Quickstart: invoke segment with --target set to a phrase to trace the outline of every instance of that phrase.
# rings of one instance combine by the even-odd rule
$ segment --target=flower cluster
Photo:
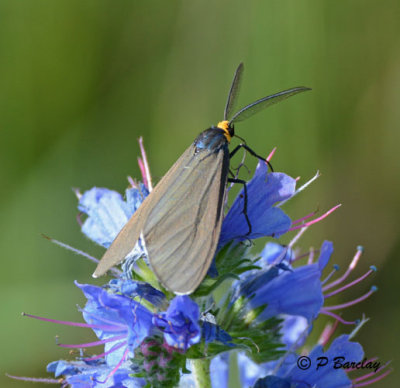
[[[79,357],[71,361],[60,360],[50,363],[47,368],[57,379],[16,378],[23,380],[53,382],[74,388],[105,387],[228,387],[229,367],[237,361],[242,387],[322,387],[326,388],[357,387],[368,385],[383,378],[389,371],[375,359],[366,359],[361,345],[351,340],[365,320],[349,322],[340,316],[343,310],[367,298],[375,291],[374,287],[366,294],[341,305],[328,305],[329,298],[358,284],[375,271],[373,267],[358,279],[346,282],[361,257],[362,247],[358,248],[347,270],[340,277],[336,266],[324,277],[333,252],[333,244],[325,240],[319,249],[301,253],[296,247],[297,241],[308,227],[329,215],[336,207],[317,218],[313,212],[293,222],[281,209],[282,205],[304,189],[312,180],[296,190],[297,180],[283,173],[269,171],[268,164],[260,162],[247,186],[247,214],[252,227],[249,235],[247,221],[243,213],[244,197],[242,191],[233,202],[223,221],[218,250],[209,275],[191,296],[175,296],[163,288],[149,268],[145,251],[140,240],[121,270],[114,268],[112,280],[102,286],[75,283],[88,300],[81,312],[85,323],[62,321],[25,314],[40,320],[92,329],[97,337],[97,341],[79,344],[57,344],[61,347],[79,349]],[[81,224],[82,232],[95,243],[107,248],[153,188],[143,145],[140,141],[142,153],[139,163],[144,183],[137,183],[131,179],[125,197],[114,191],[102,188],[93,188],[81,194],[77,191],[79,211],[87,217]],[[287,246],[269,241],[259,255],[252,254],[248,241],[262,237],[278,238],[298,229]],[[329,320],[314,347],[308,337],[316,319],[323,315]],[[348,335],[333,336],[338,324],[345,326],[353,325],[354,330]],[[330,363],[337,356],[343,357],[341,367],[325,366],[320,364],[322,359]],[[352,375],[361,363],[369,373],[357,377]],[[94,260],[88,255],[53,239],[56,243]],[[101,348],[100,352],[90,352],[93,347]],[[307,368],[307,361],[314,367]],[[230,360],[231,353],[237,356]]]

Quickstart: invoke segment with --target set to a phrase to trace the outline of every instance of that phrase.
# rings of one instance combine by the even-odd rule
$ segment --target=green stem
[[[206,358],[202,359],[192,359],[191,362],[193,370],[195,382],[197,388],[211,388],[210,367],[210,359]]]

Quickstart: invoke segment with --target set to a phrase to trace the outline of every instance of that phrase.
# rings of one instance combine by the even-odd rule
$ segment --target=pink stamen
[[[117,344],[114,346],[109,350],[100,354],[88,358],[84,358],[84,361],[90,361],[102,358],[111,353],[121,348],[122,347],[127,345],[127,341],[124,341],[119,344]]]
[[[6,373],[6,376],[13,379],[22,381],[35,382],[39,382],[49,384],[59,384],[63,382],[63,378],[58,379],[40,378],[33,378],[29,377],[17,376],[11,375]]]
[[[268,156],[267,155],[266,161],[269,162],[270,162],[275,153],[277,149],[277,147],[274,147]]]
[[[129,352],[129,348],[127,348],[124,353],[121,359],[111,372],[109,373],[104,381],[96,381],[102,384],[106,383],[111,376],[115,374],[115,373],[119,368],[125,360]]]
[[[344,275],[328,285],[327,284],[324,288],[324,292],[325,291],[343,282],[349,275],[354,269],[358,263],[359,260],[361,256],[363,250],[362,247],[357,247],[357,251]]]
[[[377,360],[378,358],[376,357],[372,357],[374,358],[368,359],[363,360],[363,363],[366,364],[370,362],[373,362]],[[364,375],[357,378],[353,379],[353,381],[361,381],[366,379],[368,375]],[[346,371],[348,373],[359,369],[356,368],[347,368]],[[381,366],[377,371],[377,372],[383,368],[385,366]],[[375,372],[372,373],[375,374]]]
[[[363,275],[357,279],[341,287],[336,290],[331,292],[330,294],[324,295],[325,299],[326,299],[343,291],[362,281],[370,275],[375,272],[374,267],[373,267]],[[324,291],[324,287],[322,290]]]
[[[372,376],[376,376],[377,373],[379,373],[384,369],[390,364],[390,361],[389,361],[377,369],[377,371],[371,372],[365,375],[359,377],[352,380],[354,384],[354,382],[359,382],[367,379]],[[365,364],[369,362],[373,362],[378,359],[376,357],[366,361]],[[357,368],[355,368],[346,371],[350,371],[350,372],[356,369]]]
[[[145,171],[145,175],[141,174],[146,177],[147,185],[147,187],[150,193],[153,190],[152,181],[149,166],[146,153],[143,144],[143,139],[141,136],[139,139],[139,144],[142,156],[143,162],[143,166]]]
[[[365,386],[370,385],[385,378],[386,376],[392,372],[392,369],[390,369],[383,373],[382,375],[378,376],[374,379],[369,380],[359,384],[353,384],[353,386],[354,388],[358,387],[362,387]]]
[[[327,276],[322,282],[321,280],[321,285],[323,285],[330,280],[335,273],[339,270],[339,267],[338,266],[334,266],[334,268]],[[324,291],[324,288],[323,289]]]
[[[296,230],[302,228],[310,226],[322,220],[328,216],[341,206],[341,204],[339,204],[334,207],[321,216],[313,220],[300,225],[293,226],[288,230],[291,231]]]
[[[330,306],[326,306],[325,305],[324,310],[329,311],[337,310],[339,309],[343,309],[354,305],[361,302],[366,299],[370,296],[375,292],[377,291],[377,289],[374,285],[367,293],[360,297],[349,302],[338,305]]]
[[[81,218],[82,214],[83,213],[79,212],[76,217],[76,220],[79,226],[82,227],[83,223],[82,219]]]
[[[309,218],[314,216],[316,213],[317,212],[313,212],[309,214],[292,222],[292,226],[293,225],[297,224]]]
[[[307,229],[307,227],[306,227],[304,228],[303,228],[293,237],[288,246],[288,249],[291,249],[294,245],[300,238],[305,232]]]
[[[54,323],[72,326],[90,328],[105,330],[112,331],[121,331],[120,327],[116,327],[116,325],[112,326],[93,324],[81,323],[77,322],[65,321],[58,320],[46,318],[25,313],[22,313],[23,316],[25,316],[39,320]]]
[[[113,337],[103,340],[96,341],[88,343],[76,344],[56,344],[59,346],[65,348],[82,348],[93,347],[105,344],[105,343],[114,342],[119,340],[124,339],[128,336],[126,335],[122,335],[114,337]]]
[[[77,188],[72,188],[73,191],[78,200],[80,200],[82,196],[82,195],[79,189]]]
[[[338,328],[339,321],[337,320],[335,320],[334,324],[328,323],[325,327],[318,341],[318,344],[325,346],[329,341],[332,336],[336,330],[337,326]]]
[[[306,257],[309,257],[309,261],[310,259],[310,255],[314,255],[315,253],[319,253],[319,249],[312,249],[308,252],[295,257],[292,262],[294,262],[302,259]]]
[[[314,260],[315,252],[313,248],[310,249],[309,257],[307,261],[308,266],[309,265],[313,264]]]
[[[148,188],[148,183],[145,169],[144,164],[141,158],[142,157],[138,157],[138,163],[141,173],[144,185]]]
[[[338,315],[329,311],[328,312],[324,306],[320,311],[321,314],[327,315],[332,317],[336,320],[342,323],[342,324],[349,325],[354,325],[358,322],[355,321],[351,322],[352,321],[347,321],[342,318]]]
[[[131,176],[128,176],[127,179],[129,183],[131,186],[131,188],[133,188],[137,189],[137,185],[134,180]]]

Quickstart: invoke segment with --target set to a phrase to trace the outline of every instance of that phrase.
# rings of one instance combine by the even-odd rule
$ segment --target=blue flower
[[[183,295],[184,296],[176,296],[170,303],[168,310],[157,315],[154,319],[154,324],[164,332],[164,338],[169,345],[185,351],[191,346],[200,342],[201,336],[201,329],[199,323],[200,312],[199,311],[199,306],[187,296]]]
[[[239,294],[249,297],[249,307],[254,309],[263,305],[267,306],[263,312],[259,315],[259,319],[264,320],[281,314],[285,314],[295,316],[303,316],[310,322],[317,317],[324,303],[321,281],[321,273],[328,261],[332,250],[332,244],[329,242],[324,242],[322,246],[320,256],[317,263],[302,266],[289,270],[279,270],[274,266],[246,277],[242,282],[238,284]],[[273,245],[273,249],[268,249],[268,244],[262,255],[264,261],[271,264],[279,258],[283,259],[287,256],[293,255],[287,252],[287,248]]]
[[[287,232],[291,225],[291,220],[282,210],[274,205],[293,196],[295,192],[295,188],[296,180],[283,173],[268,173],[268,164],[259,162],[253,177],[247,184],[247,212],[251,225],[251,233],[249,234],[249,226],[243,213],[244,205],[244,189],[239,193],[223,222],[220,238],[219,245],[221,247],[230,241],[235,240],[239,241],[268,236],[273,236],[278,237]]]
[[[139,388],[145,386],[145,381],[144,379],[132,377],[132,373],[137,372],[132,364],[129,362],[122,364],[120,368],[114,372],[112,368],[107,365],[104,360],[99,360],[96,362],[74,361],[69,362],[62,360],[50,363],[47,367],[48,372],[54,373],[55,377],[63,376],[67,384],[72,388],[89,388],[94,387],[109,388]]]
[[[152,331],[154,327],[152,322],[153,314],[142,305],[128,297],[121,295],[112,294],[103,288],[91,285],[82,285],[76,284],[84,293],[88,300],[83,311],[83,316],[86,322],[90,324],[97,336],[105,346],[105,350],[104,354],[108,365],[114,366],[129,355]]]
[[[147,283],[134,281],[130,279],[115,278],[109,282],[108,287],[113,290],[114,293],[119,293],[126,296],[132,298],[139,297],[149,302],[154,306],[160,309],[163,309],[167,302],[166,296],[160,291],[156,289]]]
[[[349,342],[349,335],[341,335],[333,341],[326,353],[321,345],[317,345],[307,356],[310,361],[311,367],[307,369],[300,369],[298,365],[299,356],[294,353],[284,356],[280,368],[276,371],[275,376],[270,376],[273,372],[273,368],[276,364],[272,365],[268,363],[263,365],[257,365],[241,353],[238,359],[239,363],[242,387],[247,388],[255,386],[260,387],[284,387],[307,388],[314,386],[329,388],[338,388],[351,387],[352,383],[344,368],[334,368],[334,358],[340,356],[346,360],[352,362],[358,362],[362,360],[364,353],[360,344],[355,342]],[[321,362],[320,357],[326,357],[329,363],[323,367],[317,368],[318,363]],[[266,385],[266,381],[272,384],[272,379],[275,385]],[[254,385],[259,378],[258,385]],[[268,375],[268,379],[264,377]]]
[[[88,217],[84,222],[82,226],[82,232],[93,241],[102,246],[108,248],[121,230],[149,193],[145,186],[141,184],[140,189],[134,188],[127,189],[125,193],[126,200],[123,199],[122,195],[115,191],[104,188],[93,188],[85,192],[80,196],[78,208],[81,212],[85,213]]]

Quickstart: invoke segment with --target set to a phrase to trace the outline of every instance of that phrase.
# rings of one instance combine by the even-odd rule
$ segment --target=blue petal
[[[319,345],[314,348],[309,355],[312,365],[318,365],[318,357],[327,357],[329,361],[327,365],[318,369],[316,368],[311,368],[307,370],[300,370],[297,365],[293,365],[291,376],[292,381],[301,381],[305,383],[298,386],[300,387],[318,386],[326,388],[334,388],[351,387],[352,383],[344,369],[335,369],[333,366],[333,360],[335,357],[342,356],[348,361],[358,362],[362,360],[364,353],[361,345],[355,342],[350,342],[347,335],[342,335],[334,340],[328,350],[324,352],[322,347]]]
[[[210,372],[212,387],[215,388],[228,388],[229,374],[229,353],[225,352],[212,358],[210,366]]]
[[[285,349],[295,349],[301,347],[304,343],[307,338],[309,333],[305,333],[308,325],[308,322],[306,318],[301,316],[293,316],[289,315],[285,317],[280,330],[281,336],[281,340],[285,345]],[[308,331],[311,331],[312,327],[310,326]]]
[[[169,345],[186,351],[190,346],[200,342],[201,336],[201,329],[199,323],[199,318],[200,314],[198,305],[186,295],[181,296],[176,296],[170,303],[168,310],[154,317],[154,322],[156,326],[163,330],[165,340]]]
[[[278,262],[284,261],[290,264],[293,259],[294,255],[292,250],[277,243],[272,242],[268,242],[261,253],[261,260],[257,263],[261,262],[263,264],[262,267],[267,267],[265,266],[275,264]]]
[[[313,264],[297,268],[291,272],[285,271],[257,290],[255,297],[250,302],[250,307],[255,308],[265,304],[267,305],[266,309],[260,314],[259,318],[264,320],[279,314],[297,315],[305,317],[309,321],[315,319],[323,305],[324,299],[322,293],[319,268],[317,264]]]
[[[260,379],[255,383],[254,388],[290,388],[291,386],[290,382],[288,380],[280,378],[281,377],[274,376],[270,375],[272,376],[267,376],[261,379]]]
[[[231,344],[232,338],[229,334],[217,325],[207,321],[203,321],[202,326],[202,336],[207,344],[208,343],[209,343],[217,341],[221,342],[226,345],[230,345],[234,346]]]
[[[242,277],[241,281],[236,284],[238,290],[235,294],[243,295],[251,299],[256,293],[258,294],[260,289],[270,282],[279,275],[279,271],[275,266],[267,270],[261,271],[254,270],[250,274],[246,275],[246,274]]]
[[[52,362],[47,367],[47,371],[54,373],[56,377],[62,376],[66,377],[66,382],[73,388],[88,388],[92,387],[111,388],[137,388],[145,386],[145,381],[140,378],[131,377],[130,375],[138,370],[136,365],[135,365],[130,362],[124,362],[118,370],[112,373],[113,369],[107,366],[103,358],[89,362],[81,361],[72,361],[68,362],[63,360]]]
[[[66,380],[71,388],[90,388],[94,387],[105,388],[137,388],[144,387],[146,383],[144,379],[129,376],[134,372],[132,370],[119,368],[114,374],[109,377],[112,370],[111,368],[103,367],[101,368],[95,368],[86,370],[79,374],[68,376]]]
[[[242,388],[249,388],[253,387],[255,383],[258,379],[263,377],[271,371],[267,363],[262,364],[258,364],[254,362],[243,352],[239,352],[237,355],[237,359],[238,365],[241,384]]]
[[[79,200],[78,209],[89,216],[82,226],[82,232],[89,238],[95,242],[107,248],[109,247],[122,228],[141,204],[147,194],[147,191],[132,188],[126,190],[126,201],[124,201],[122,195],[117,192],[107,189],[94,187],[83,194]]]
[[[320,271],[321,271],[321,273],[328,263],[333,252],[333,243],[329,241],[324,241],[322,245],[320,250],[320,254],[318,260]]]
[[[252,228],[252,232],[248,234],[249,228],[245,217],[243,213],[244,205],[244,189],[239,193],[223,222],[220,239],[219,246],[223,246],[228,242],[234,239],[239,240],[252,239],[267,236],[273,236],[278,237],[287,232],[291,225],[291,220],[281,209],[271,207],[276,203],[291,197],[295,191],[295,180],[287,175],[282,173],[268,173],[268,166],[264,163],[259,162],[253,178],[247,184],[247,212]]]
[[[81,369],[79,366],[70,362],[62,360],[58,360],[60,361],[55,361],[48,364],[46,370],[51,373],[54,373],[55,377],[58,377],[64,375],[69,375],[79,373]]]
[[[117,279],[112,279],[109,283],[110,288],[113,289],[114,293],[120,293],[131,298],[132,299],[138,296],[146,300],[152,304],[156,307],[161,308],[163,307],[166,301],[166,296],[160,291],[156,289],[147,283],[139,282],[128,279],[123,279],[119,278]]]
[[[116,365],[121,359],[127,347],[132,351],[149,335],[153,328],[152,320],[153,314],[140,304],[132,299],[122,295],[113,294],[100,287],[89,285],[81,285],[76,283],[79,288],[83,291],[88,300],[83,311],[83,316],[86,322],[101,326],[93,329],[99,339],[103,340],[120,336],[125,336],[125,338],[109,342],[105,344],[105,351],[107,352],[122,344],[123,346],[107,355],[106,360],[109,365]]]

